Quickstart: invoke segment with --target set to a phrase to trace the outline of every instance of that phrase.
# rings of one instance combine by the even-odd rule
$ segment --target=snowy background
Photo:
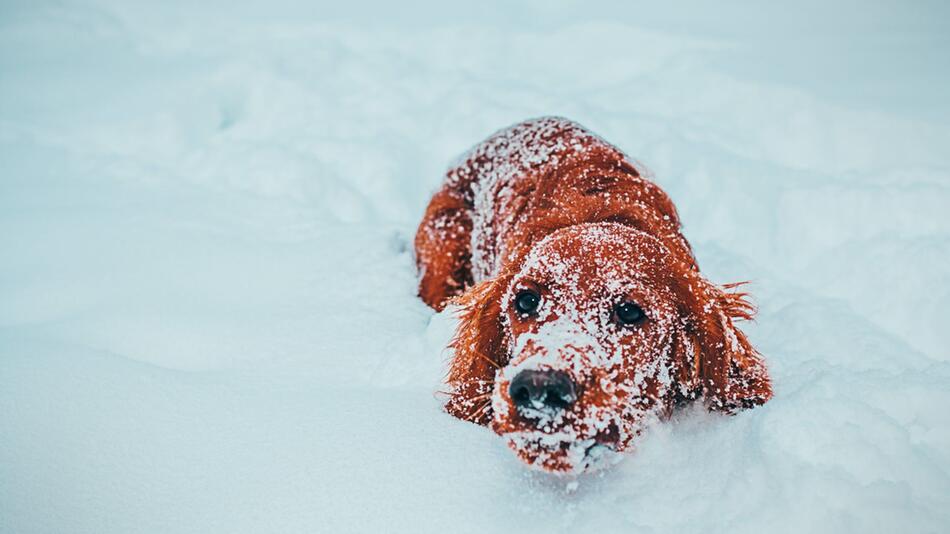
[[[950,528],[950,13],[942,2],[794,2],[794,13],[756,2],[568,4],[490,2],[452,8],[440,3],[280,2],[242,8],[233,2],[1,1],[0,6],[0,531],[13,533],[326,532],[947,532]],[[767,406],[730,418],[690,410],[652,431],[638,451],[606,474],[581,477],[576,491],[565,481],[526,471],[497,435],[442,414],[435,396],[452,317],[435,315],[416,298],[410,239],[426,202],[452,159],[494,131],[524,118],[550,114],[570,116],[649,166],[677,204],[704,272],[718,283],[749,279],[761,315],[745,329],[770,363],[777,395]]]

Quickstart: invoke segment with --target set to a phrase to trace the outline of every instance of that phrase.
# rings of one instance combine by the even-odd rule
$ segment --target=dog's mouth
[[[580,411],[558,412],[552,415],[545,410],[519,409],[513,418],[500,418],[495,420],[493,429],[507,441],[510,447],[529,467],[557,474],[577,474],[587,471],[593,471],[609,466],[619,460],[622,447],[620,437],[620,421],[617,415],[607,410],[596,410],[586,414]]]
[[[492,398],[494,415],[491,428],[505,439],[510,447],[529,468],[561,475],[572,475],[598,470],[616,463],[620,458],[629,430],[620,407],[613,403],[596,402],[599,397],[592,397],[586,384],[569,388],[561,388],[553,379],[559,376],[555,373],[539,373],[533,370],[529,377],[542,383],[547,389],[523,392],[507,383],[499,385]],[[518,398],[520,393],[525,393],[526,399]],[[562,393],[564,389],[571,395]]]
[[[492,398],[492,430],[504,438],[519,458],[531,468],[558,474],[570,475],[599,470],[617,463],[631,442],[656,415],[655,397],[615,385],[616,376],[603,373],[581,376],[553,368],[537,366],[529,368],[515,368],[506,374],[515,376],[496,382]]]
[[[584,472],[595,471],[613,465],[621,458],[617,444],[592,438],[578,439],[558,433],[548,433],[537,431],[518,431],[504,434],[510,447],[515,451],[519,458],[532,468],[560,475],[575,475]]]

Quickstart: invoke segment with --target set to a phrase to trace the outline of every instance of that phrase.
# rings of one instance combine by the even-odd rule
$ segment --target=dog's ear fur
[[[450,387],[449,398],[445,405],[446,411],[456,417],[486,426],[492,418],[491,397],[497,371],[505,365],[509,358],[503,321],[502,298],[512,277],[503,275],[496,278],[484,281],[470,288],[451,302],[458,307],[459,324],[450,346],[454,353],[445,382]]]
[[[734,323],[739,320],[751,320],[755,311],[746,294],[736,290],[741,284],[718,286],[706,281],[696,270],[689,270],[674,287],[680,303],[684,331],[677,342],[680,363],[688,370],[681,375],[688,381],[684,389],[703,395],[708,408],[730,412],[763,404],[771,398],[772,392],[768,371],[760,355],[751,345],[747,337]]]

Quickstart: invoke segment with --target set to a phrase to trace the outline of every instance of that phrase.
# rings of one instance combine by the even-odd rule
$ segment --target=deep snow
[[[950,125],[947,10],[936,3],[805,3],[789,14],[753,3],[654,5],[489,4],[473,10],[417,2],[266,5],[102,2],[3,2],[0,13],[0,532],[332,532],[343,531],[946,532],[950,527]],[[416,298],[410,239],[426,202],[452,159],[500,127],[546,113],[578,120],[646,165],[676,202],[703,271],[715,282],[749,279],[761,314],[746,330],[769,362],[777,396],[766,406],[730,418],[689,411],[649,432],[640,449],[605,474],[568,481],[528,472],[495,434],[440,413],[436,395],[452,318],[433,314]]]

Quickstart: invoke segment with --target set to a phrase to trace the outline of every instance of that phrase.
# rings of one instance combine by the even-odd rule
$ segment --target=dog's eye
[[[614,308],[614,313],[621,324],[626,325],[635,325],[643,322],[646,318],[646,316],[642,309],[634,302],[627,301],[619,304]]]
[[[514,300],[514,307],[517,312],[524,315],[533,315],[537,310],[540,303],[540,295],[534,291],[530,290],[523,290],[518,292]]]

